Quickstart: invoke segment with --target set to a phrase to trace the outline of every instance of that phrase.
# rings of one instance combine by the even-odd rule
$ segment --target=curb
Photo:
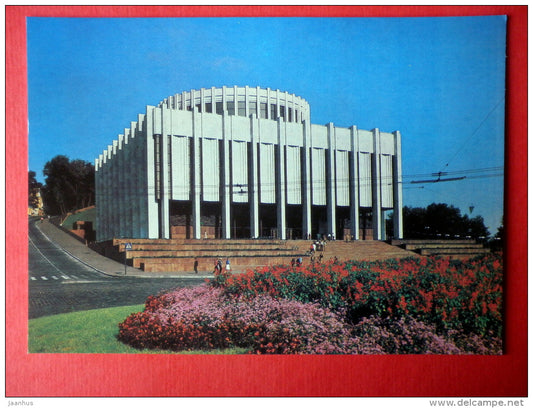
[[[37,230],[50,242],[56,247],[59,248],[67,254],[81,263],[97,272],[107,276],[114,277],[122,277],[126,275],[118,275],[103,271],[91,265],[79,258],[63,247],[57,243],[52,240],[48,235],[39,228],[37,222],[34,221],[34,224]],[[54,227],[60,229],[54,224],[52,224]],[[61,229],[60,232],[64,232]]]

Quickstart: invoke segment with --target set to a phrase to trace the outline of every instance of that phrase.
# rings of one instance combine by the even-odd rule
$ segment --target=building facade
[[[193,90],[170,96],[155,106],[150,106],[95,160],[96,206],[97,210],[96,227],[98,241],[120,238],[248,238],[271,237],[286,239],[306,238],[329,234],[338,239],[386,239],[385,220],[388,212],[392,212],[394,238],[402,238],[401,137],[399,132],[385,133],[378,129],[362,130],[354,126],[347,128],[337,127],[332,123],[321,125],[311,124],[309,104],[303,98],[279,90],[238,86]]]

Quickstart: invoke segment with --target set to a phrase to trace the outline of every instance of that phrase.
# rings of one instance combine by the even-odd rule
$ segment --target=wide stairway
[[[107,256],[123,261],[125,252],[127,264],[147,272],[191,272],[194,268],[194,260],[198,259],[198,269],[200,273],[212,273],[216,259],[221,259],[224,266],[226,259],[230,260],[232,272],[238,272],[270,265],[289,265],[292,259],[302,258],[304,264],[311,262],[311,256],[310,249],[313,241],[305,240],[284,240],[267,239],[245,240],[221,240],[217,239],[197,240],[175,239],[166,240],[150,239],[113,239],[112,254],[108,251]],[[335,258],[340,261],[349,260],[370,260],[408,257],[417,255],[398,247],[379,241],[328,241],[322,250],[317,250],[312,256],[317,262],[322,254],[321,262],[326,262]],[[125,251],[126,242],[131,244],[131,249]]]
[[[113,258],[124,258],[125,243],[131,243],[131,249],[126,252],[126,261],[129,265],[147,272],[193,272],[195,259],[198,259],[198,272],[212,272],[216,259],[221,259],[224,267],[226,259],[230,260],[232,271],[242,271],[268,265],[279,264],[289,264],[293,258],[306,257],[306,247],[301,246],[299,241],[287,241],[267,239],[245,240],[222,240],[216,239],[198,240],[176,239],[163,240],[153,239],[113,239],[114,252],[120,255]]]
[[[437,256],[450,257],[456,259],[467,259],[482,254],[490,252],[490,249],[486,248],[481,244],[472,239],[437,240],[404,239],[402,240],[392,240],[391,245],[397,246],[408,251],[412,251],[423,256]]]
[[[377,260],[394,259],[419,256],[396,246],[394,246],[382,241],[327,241],[323,252],[317,251],[314,258],[322,256],[322,262],[326,262],[335,259],[342,261],[354,260],[359,261],[370,261]]]

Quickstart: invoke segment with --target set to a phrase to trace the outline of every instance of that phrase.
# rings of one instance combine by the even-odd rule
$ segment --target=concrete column
[[[278,151],[276,163],[276,190],[277,212],[277,220],[278,238],[285,240],[286,238],[286,194],[285,171],[285,152],[286,136],[285,132],[286,124],[278,117],[277,121],[278,137]]]
[[[171,118],[170,111],[166,108],[161,108],[161,124],[160,147],[160,191],[159,214],[159,237],[162,239],[170,239],[170,219],[169,210],[170,190],[169,169],[170,165],[169,160],[169,135],[171,132]]]
[[[351,232],[355,240],[359,240],[359,173],[358,160],[359,142],[358,131],[355,125],[350,128],[351,143],[350,160],[350,178],[351,176],[350,185],[350,216]]]
[[[328,149],[326,151],[326,191],[327,213],[328,232],[337,238],[336,227],[336,198],[335,183],[336,179],[335,168],[335,152],[336,148],[335,129],[333,123],[329,122],[327,126]]]
[[[193,166],[192,177],[192,216],[193,238],[196,239],[201,239],[201,152],[200,139],[201,133],[199,113],[195,109],[192,110],[193,123],[193,127],[192,131],[193,135],[192,139],[193,147],[192,162]]]
[[[270,88],[267,88],[266,93],[267,98],[266,99],[266,119],[271,119],[270,104],[270,95],[271,91]]]
[[[231,127],[231,119],[226,109],[226,99],[225,92],[223,96],[224,104],[224,109],[222,117],[222,131],[223,131],[221,164],[222,176],[222,198],[221,196],[222,204],[222,237],[226,239],[231,239],[231,205],[232,199],[231,194],[232,190],[231,186],[230,167],[231,162],[230,151]]]
[[[104,150],[102,154],[100,177],[102,189],[101,198],[101,204],[100,208],[97,208],[97,214],[100,221],[99,229],[97,229],[97,240],[100,241],[106,240],[108,236],[107,231],[108,221],[107,223],[108,211],[107,205],[108,189],[107,170],[108,166],[107,161],[107,150]]]
[[[102,160],[102,155],[99,155],[99,157],[95,159],[94,165],[95,173],[95,208],[96,214],[94,228],[97,234],[97,240],[98,238],[100,224],[99,216],[99,210],[101,210],[101,192],[102,192],[100,184],[100,175],[101,173],[100,168],[100,164]]]
[[[258,113],[250,118],[250,128],[251,132],[250,137],[250,148],[248,164],[248,190],[249,196],[248,200],[250,209],[250,232],[251,238],[259,238],[259,194],[258,171],[258,159],[257,155],[259,134],[259,124]]]
[[[124,162],[124,166],[123,170],[124,174],[124,179],[123,192],[125,208],[124,215],[124,221],[125,225],[124,232],[124,237],[132,237],[132,208],[133,204],[131,180],[132,175],[131,166],[132,160],[130,156],[131,150],[131,137],[129,128],[124,128],[124,135],[123,152]]]
[[[206,112],[205,103],[205,90],[206,89],[202,88],[200,90],[200,100],[201,112],[204,113]]]
[[[372,156],[372,218],[373,236],[374,240],[382,240],[382,216],[381,193],[381,182],[380,161],[381,149],[380,132],[377,128],[372,130],[373,136],[373,140],[374,152]]]
[[[147,123],[146,114],[138,114],[138,122],[136,130],[135,153],[135,161],[138,167],[136,172],[135,183],[136,183],[135,190],[136,197],[135,201],[137,238],[148,238],[148,211],[147,207],[148,201],[147,199],[148,195],[147,164]]]
[[[311,127],[309,121],[305,121],[302,125],[303,137],[303,152],[302,156],[303,160],[302,167],[302,230],[304,237],[312,233],[311,200],[311,169],[310,162],[311,136]]]
[[[277,90],[276,91],[276,118],[279,118],[280,116],[280,93],[279,89]]]
[[[249,98],[250,100],[249,93],[249,87],[247,86],[245,86],[245,117],[249,118],[250,114],[249,107]]]
[[[115,238],[119,238],[120,232],[120,214],[119,195],[118,190],[119,186],[118,163],[117,155],[118,145],[118,140],[113,140],[112,145],[111,161],[112,179],[113,190],[112,197],[112,236]]]
[[[154,239],[159,238],[159,213],[156,190],[155,175],[156,170],[155,159],[155,144],[154,135],[160,134],[160,114],[157,108],[151,106],[147,106],[146,123],[146,138],[145,142],[146,166],[145,170],[146,174],[146,187],[144,200],[146,200],[146,212],[147,238]]]
[[[121,238],[125,237],[125,200],[124,183],[125,179],[124,156],[124,135],[120,134],[118,137],[115,158],[117,175],[116,176],[116,180],[117,182],[116,187],[118,192],[119,192],[115,198],[117,202],[118,209],[117,216],[118,232],[117,237]]]
[[[130,176],[129,181],[129,187],[131,203],[131,238],[137,238],[140,236],[139,219],[138,217],[139,207],[137,175],[139,162],[136,156],[137,148],[136,148],[139,137],[137,133],[137,122],[130,122],[130,137],[128,142],[129,146]]]
[[[393,132],[395,140],[395,153],[393,157],[393,208],[394,238],[399,239],[403,239],[403,196],[402,171],[401,135],[399,131]]]

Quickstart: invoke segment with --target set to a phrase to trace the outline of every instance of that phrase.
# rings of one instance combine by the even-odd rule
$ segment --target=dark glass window
[[[292,108],[289,107],[288,110],[288,121],[291,122],[293,121],[292,114],[293,111]]]
[[[246,116],[246,105],[245,101],[238,101],[238,116]]]
[[[222,115],[223,113],[223,103],[221,102],[216,102],[216,114]]]
[[[212,113],[212,103],[206,103],[205,105],[205,109],[206,113]]]
[[[260,103],[260,118],[266,119],[267,117],[267,104],[265,103]]]
[[[283,118],[284,122],[286,120],[285,113],[285,106],[281,105],[280,106],[280,117]]]
[[[227,111],[228,115],[235,115],[235,103],[233,102],[227,102]]]
[[[254,102],[250,102],[249,107],[249,114],[252,115],[256,115],[257,113],[257,104]]]
[[[197,104],[196,107],[198,112],[202,112],[202,109],[201,104]]]
[[[271,104],[270,107],[270,119],[276,120],[277,118],[277,111],[276,106],[275,104]]]

